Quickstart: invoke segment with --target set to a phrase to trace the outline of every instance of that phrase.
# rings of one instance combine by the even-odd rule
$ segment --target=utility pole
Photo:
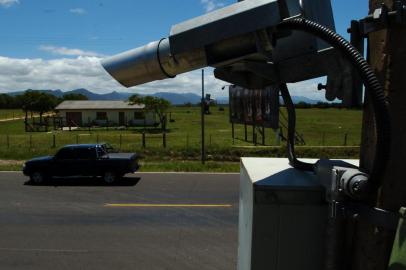
[[[205,164],[205,115],[205,106],[204,102],[205,102],[204,76],[204,69],[202,69],[202,79],[201,77],[202,82],[202,86],[201,109],[201,151],[201,160],[202,164]]]
[[[369,61],[385,89],[388,98],[391,117],[392,131],[392,139],[391,156],[386,169],[382,187],[377,194],[372,194],[369,203],[383,209],[397,213],[400,207],[406,206],[406,180],[404,167],[406,159],[406,78],[405,74],[406,58],[406,27],[393,25],[387,29],[369,34]],[[358,219],[354,241],[355,245],[352,254],[352,269],[361,270],[380,270],[387,269],[395,232],[376,227]],[[364,107],[364,113],[361,152],[361,167],[367,170],[371,169],[376,137],[374,131],[375,129],[371,107],[367,95]],[[395,0],[369,0],[370,14],[384,3],[391,8]],[[406,1],[402,0],[405,5]]]

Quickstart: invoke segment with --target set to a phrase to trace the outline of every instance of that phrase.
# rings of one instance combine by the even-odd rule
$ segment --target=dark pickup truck
[[[29,176],[32,183],[39,184],[49,178],[56,177],[86,176],[93,177],[101,176],[106,184],[111,184],[122,177],[127,173],[131,173],[137,171],[139,167],[138,162],[138,156],[134,153],[108,153],[104,144],[84,144],[80,145],[67,145],[60,149],[55,156],[48,156],[35,158],[26,162],[23,167],[23,171],[24,175]]]

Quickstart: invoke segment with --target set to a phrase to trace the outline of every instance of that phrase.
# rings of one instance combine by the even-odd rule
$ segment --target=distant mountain
[[[81,94],[85,96],[90,100],[126,100],[135,93],[113,91],[113,92],[105,94],[99,94],[95,93],[83,88],[75,89],[76,90],[68,91],[64,92],[60,90],[35,90],[46,93],[51,94],[59,98],[63,97],[63,95],[74,93],[77,94]],[[182,105],[186,103],[190,103],[195,104],[201,101],[198,95],[191,93],[184,93],[180,94],[176,93],[159,92],[150,95],[163,98],[169,101],[175,105]],[[14,96],[22,94],[26,91],[20,91],[8,93],[7,94]]]
[[[58,89],[57,90],[32,90],[34,91],[42,92],[44,93],[51,94],[59,98],[61,98],[63,95],[68,93],[69,92],[64,92]],[[28,90],[20,91],[4,93],[13,96],[24,94],[27,91],[31,90],[33,89],[26,89]]]
[[[296,104],[300,102],[304,102],[310,104],[316,104],[319,102],[321,102],[321,100],[316,100],[301,96],[292,96],[292,99],[295,104]],[[227,97],[218,97],[216,100],[218,104],[228,104],[229,102],[229,98]],[[282,99],[281,98],[281,103],[283,103]]]
[[[65,92],[58,89],[56,90],[37,90],[43,92],[54,95],[59,98],[63,97],[63,95],[73,93],[77,94],[81,94],[85,96],[90,100],[126,100],[135,93],[113,91],[113,92],[105,94],[99,94],[95,93],[83,88]],[[188,103],[195,104],[199,103],[201,98],[199,95],[192,93],[176,93],[162,92],[158,92],[150,95],[153,96],[163,98],[169,101],[174,105],[182,105]],[[309,104],[317,104],[321,100],[315,100],[300,96],[292,96],[293,101],[295,104],[301,102],[305,102]],[[229,102],[228,97],[219,97],[215,100],[220,104],[228,104]],[[20,91],[16,92],[6,93],[14,96],[17,95],[22,94],[26,91]]]
[[[320,100],[316,100],[301,96],[292,96],[292,99],[295,104],[299,103],[300,102],[304,102],[310,104],[317,104],[317,103],[322,101]]]
[[[98,94],[82,88],[83,89],[78,89],[66,92],[64,94],[74,93],[77,94],[81,94],[85,96],[90,100],[127,100],[134,93],[123,92],[121,93],[114,91],[110,93],[104,94]]]
[[[182,93],[182,94],[163,92],[159,92],[151,95],[153,96],[165,99],[171,102],[172,104],[177,105],[182,105],[188,103],[195,104],[200,102],[201,98],[201,97],[193,93]]]

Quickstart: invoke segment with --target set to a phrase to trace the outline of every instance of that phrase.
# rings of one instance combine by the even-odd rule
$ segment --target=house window
[[[96,120],[107,120],[107,112],[96,112]]]
[[[145,119],[145,113],[141,111],[137,112],[134,112],[134,119]]]

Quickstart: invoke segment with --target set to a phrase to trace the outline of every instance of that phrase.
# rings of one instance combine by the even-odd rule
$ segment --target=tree
[[[165,99],[157,97],[149,96],[147,96],[143,97],[137,94],[133,95],[129,99],[130,104],[144,104],[145,106],[145,110],[153,112],[158,116],[160,124],[163,130],[167,129],[166,128],[166,114],[171,105],[171,103]]]
[[[58,102],[57,98],[55,96],[45,93],[39,93],[38,97],[34,102],[32,109],[34,111],[39,113],[40,117],[40,121],[42,124],[42,117],[45,112],[48,112],[54,109]]]
[[[42,117],[44,113],[53,110],[58,102],[57,98],[53,95],[37,91],[29,90],[23,94],[16,97],[18,101],[21,105],[21,107],[25,113],[26,122],[28,117],[28,112],[32,113],[36,112],[40,114],[40,120],[42,123]]]
[[[16,102],[16,98],[10,95],[4,94],[0,94],[0,109],[11,109],[18,108],[18,104]]]
[[[88,100],[88,97],[82,94],[78,93],[71,93],[63,95],[62,100]]]
[[[25,122],[27,122],[28,116],[28,112],[31,112],[31,117],[34,108],[34,104],[37,99],[38,99],[39,93],[39,92],[31,90],[29,90],[24,93],[25,94],[19,95],[16,98],[22,109],[25,113]]]

